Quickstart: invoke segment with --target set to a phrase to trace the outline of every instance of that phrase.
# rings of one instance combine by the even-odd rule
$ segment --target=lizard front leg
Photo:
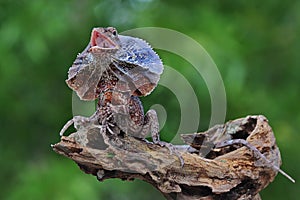
[[[94,124],[95,120],[95,114],[90,117],[79,116],[75,116],[66,123],[61,130],[59,134],[60,136],[64,136],[63,135],[68,128],[73,124],[74,124],[75,129],[78,130],[87,128],[93,124]]]
[[[129,101],[127,105],[114,105],[110,104],[110,107],[114,116],[116,125],[127,134],[134,137],[145,139],[148,133],[150,132],[152,139],[153,143],[162,146],[167,147],[171,152],[176,154],[180,160],[182,167],[184,162],[182,157],[176,148],[171,144],[160,140],[159,129],[159,124],[157,114],[155,110],[150,110],[144,115],[143,107],[138,97],[131,96]]]
[[[148,135],[146,134],[150,131],[153,143],[168,148],[171,154],[174,152],[179,159],[182,167],[184,165],[184,161],[181,155],[175,147],[170,143],[165,142],[160,140],[159,129],[159,124],[157,114],[155,110],[150,109],[146,114],[144,118],[144,123],[142,131],[142,135]]]
[[[106,129],[110,130],[106,121],[112,116],[108,114],[107,117],[105,114],[105,117],[99,117],[102,115],[97,110],[93,115],[89,117],[79,116],[75,116],[66,123],[61,130],[59,134],[61,137],[65,133],[68,128],[74,124],[74,128],[78,131],[82,131],[84,132],[88,131],[93,128],[99,128],[102,135],[106,133]]]

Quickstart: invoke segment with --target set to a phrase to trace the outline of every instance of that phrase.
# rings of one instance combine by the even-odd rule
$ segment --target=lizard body
[[[154,143],[162,146],[166,146],[172,152],[176,151],[172,144],[160,141],[159,132],[159,127],[157,115],[154,110],[150,110],[144,115],[143,107],[139,99],[140,96],[145,96],[151,93],[156,86],[163,71],[163,65],[159,57],[145,41],[141,39],[128,36],[123,36],[118,34],[115,28],[110,27],[106,28],[93,28],[90,41],[84,51],[78,55],[69,70],[66,82],[69,87],[74,90],[81,100],[91,100],[98,99],[97,110],[90,118],[76,116],[67,123],[60,132],[61,136],[72,123],[79,124],[88,127],[89,121],[93,124],[98,121],[99,125],[105,127],[104,134],[107,129],[110,134],[119,134],[122,132],[131,136],[144,139],[150,131]],[[182,166],[184,162],[179,154],[175,152],[180,159]]]

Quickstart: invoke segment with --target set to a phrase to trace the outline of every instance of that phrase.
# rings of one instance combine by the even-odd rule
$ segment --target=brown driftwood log
[[[223,199],[228,199],[232,200],[237,199],[260,199],[258,193],[273,181],[278,171],[271,166],[279,168],[281,161],[280,152],[275,142],[275,138],[271,128],[268,123],[267,119],[263,116],[248,116],[248,117],[235,120],[222,125],[218,125],[203,133],[187,134],[181,135],[184,142],[192,146],[182,145],[175,146],[184,160],[184,166],[181,166],[178,156],[174,154],[171,155],[168,148],[153,144],[149,142],[124,135],[112,136],[101,135],[99,129],[95,128],[86,132],[78,131],[66,137],[62,136],[60,142],[52,146],[54,151],[71,159],[79,165],[80,169],[89,174],[96,176],[99,181],[111,178],[119,178],[123,180],[131,180],[138,178],[151,184],[156,188],[169,200],[178,199],[197,199],[202,200]],[[216,143],[232,139],[242,139],[262,153],[269,162],[259,157],[255,156],[255,152],[246,146],[237,144],[216,148]]]

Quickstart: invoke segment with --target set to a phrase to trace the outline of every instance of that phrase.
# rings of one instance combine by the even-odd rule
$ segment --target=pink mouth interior
[[[93,29],[91,39],[91,45],[92,47],[96,46],[102,48],[107,48],[111,49],[112,48],[116,48],[116,44],[112,41],[106,36],[103,34],[99,32],[97,31],[99,30]]]

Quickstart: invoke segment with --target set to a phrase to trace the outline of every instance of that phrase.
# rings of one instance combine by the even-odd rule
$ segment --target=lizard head
[[[110,52],[116,50],[118,50],[120,46],[120,42],[117,31],[115,28],[111,27],[104,28],[98,27],[100,28],[95,28],[92,30],[90,42],[91,47],[89,50],[90,52],[95,53],[101,53],[109,51]]]

